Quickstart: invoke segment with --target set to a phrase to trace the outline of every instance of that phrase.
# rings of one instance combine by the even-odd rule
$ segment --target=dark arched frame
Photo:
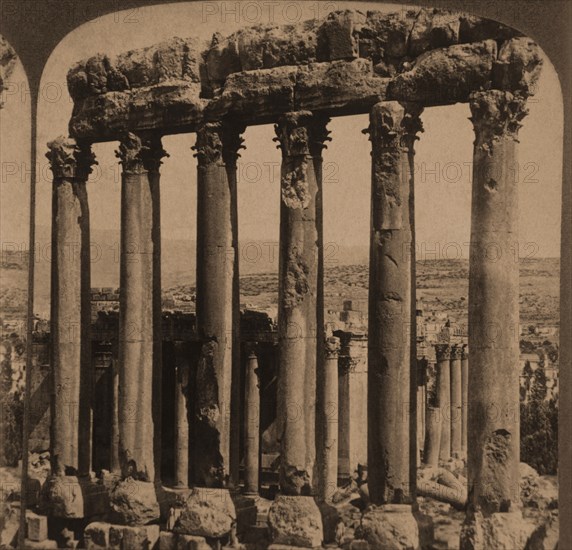
[[[572,16],[572,3],[568,0],[506,0],[502,2],[487,0],[438,0],[430,1],[408,0],[407,5],[449,8],[496,20],[522,32],[536,41],[553,63],[560,80],[564,101],[563,167],[561,245],[560,341],[560,387],[563,398],[560,403],[559,472],[559,505],[563,518],[572,516],[572,440],[567,436],[572,413],[572,292],[572,103],[572,37],[569,26]],[[0,32],[16,50],[28,76],[31,94],[31,160],[32,174],[35,174],[37,130],[37,103],[43,69],[51,53],[65,36],[82,24],[113,12],[153,5],[172,3],[186,0],[91,0],[87,1],[67,0],[0,0]],[[562,522],[559,541],[562,548],[572,548],[572,523]],[[31,179],[30,242],[34,242],[34,223],[35,177]],[[33,308],[33,293],[29,293],[30,304]],[[32,256],[29,266],[32,271],[34,262]],[[33,271],[29,278],[33,289]],[[406,3],[395,1],[391,4]],[[28,353],[28,365],[31,357]]]

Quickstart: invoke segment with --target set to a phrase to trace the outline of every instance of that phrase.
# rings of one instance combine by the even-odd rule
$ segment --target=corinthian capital
[[[402,104],[396,101],[387,101],[376,104],[372,109],[370,115],[370,124],[363,132],[368,134],[375,154],[376,149],[397,148],[405,147],[412,148],[419,132],[424,132],[420,116],[423,110],[421,105],[414,103],[406,103]]]
[[[451,355],[451,348],[449,344],[436,344],[435,346],[436,354],[436,358],[438,362],[442,361],[449,360]]]
[[[245,129],[244,125],[228,121],[222,122],[211,122],[203,123],[197,131],[197,138],[196,145],[191,148],[196,151],[195,156],[198,160],[199,166],[206,166],[211,164],[220,163],[228,165],[236,164],[239,154],[239,150],[244,148],[242,134]]]
[[[473,124],[476,138],[475,145],[486,150],[490,150],[494,142],[505,138],[517,140],[518,132],[522,125],[520,121],[527,115],[526,98],[521,95],[515,95],[511,92],[498,90],[490,90],[472,93],[470,97],[471,120]]]
[[[74,139],[60,136],[47,144],[49,151],[45,154],[49,160],[51,169],[55,178],[75,178],[86,181],[92,171],[92,165],[96,164],[95,156],[92,151],[90,144],[78,144]]]
[[[460,360],[462,357],[463,350],[462,346],[455,345],[451,347],[451,360]]]
[[[120,159],[124,173],[131,173],[158,172],[162,162],[162,158],[168,156],[162,145],[160,136],[154,135],[148,137],[144,137],[131,133],[127,133],[120,143],[119,149],[116,152],[116,156]]]
[[[340,347],[340,339],[337,337],[328,337],[325,341],[325,347],[324,345],[325,355],[326,359],[336,359],[339,357]]]
[[[332,141],[329,136],[330,132],[327,128],[329,118],[323,115],[313,113],[309,111],[298,111],[284,114],[275,125],[276,138],[273,140],[279,142],[278,146],[282,151],[283,157],[302,156],[319,156],[326,145],[326,141]]]

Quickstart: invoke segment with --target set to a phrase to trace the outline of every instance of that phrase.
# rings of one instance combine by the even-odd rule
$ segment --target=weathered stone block
[[[297,25],[279,26],[258,26],[242,29],[233,35],[237,42],[240,61],[242,71],[245,71],[282,66],[304,64],[316,60],[317,32],[315,20],[308,20]]]
[[[221,538],[229,535],[237,520],[235,507],[228,490],[224,489],[204,488],[195,488],[190,494],[180,515],[175,524],[174,531],[179,534],[185,534],[213,538]]]
[[[25,547],[26,550],[50,550],[58,548],[57,542],[53,540],[45,540],[40,542],[27,539],[26,538]]]
[[[179,534],[177,537],[177,543],[176,550],[211,550],[211,546],[207,543],[205,538],[200,536],[189,535]]]
[[[177,535],[169,531],[161,531],[159,537],[159,550],[176,550],[177,546]]]
[[[367,541],[371,549],[398,550],[417,550],[419,546],[419,532],[417,522],[412,512],[412,507],[408,505],[386,505],[379,507],[371,507],[364,514],[360,525],[356,532],[356,537]]]
[[[496,59],[497,49],[496,41],[488,40],[479,43],[461,44],[429,51],[417,58],[411,69],[395,77],[389,84],[387,92],[387,99],[418,102],[427,105],[444,105],[459,101],[467,101],[469,95],[472,91],[484,88],[491,83],[493,63]]]
[[[420,10],[412,30],[409,40],[409,53],[415,57],[428,50],[457,44],[459,40],[460,22],[459,14],[439,9]]]
[[[122,527],[122,538],[121,549],[124,550],[138,549],[147,550],[154,548],[159,539],[160,529],[158,525],[145,525],[147,526],[129,527]]]
[[[510,91],[520,91],[527,93],[534,94],[542,66],[542,60],[539,48],[533,40],[525,37],[517,37],[509,40],[502,45],[499,51],[498,58],[493,67],[493,87],[503,90]]]
[[[313,497],[305,496],[278,495],[270,508],[268,518],[271,539],[273,543],[308,548],[316,548],[321,546],[323,538],[323,525],[320,511]]]
[[[331,12],[318,31],[318,59],[321,61],[347,59],[353,59],[359,56],[359,31],[366,20],[366,16],[361,12],[353,10]]]
[[[101,522],[92,522],[84,529],[84,541],[86,550],[101,550],[110,548],[109,533],[111,525],[109,523]]]
[[[113,490],[110,496],[110,501],[113,521],[123,525],[145,525],[160,518],[160,509],[156,494],[156,489],[154,483],[127,479],[118,483]]]
[[[82,487],[78,478],[74,476],[52,476],[47,480],[43,490],[48,509],[48,515],[52,517],[61,518],[84,518],[84,500]]]
[[[520,32],[493,20],[462,13],[460,17],[459,42],[465,43],[468,42],[476,42],[492,38],[499,40],[506,40],[516,36],[521,36]]]
[[[534,530],[535,526],[524,519],[520,511],[502,513],[495,513],[488,517],[484,517],[482,513],[478,512],[467,517],[461,529],[460,546],[461,550],[523,550],[527,547],[527,543]]]
[[[39,542],[48,539],[48,527],[47,516],[38,515],[28,509],[26,512],[27,538],[30,540]]]
[[[258,511],[256,506],[256,502],[254,498],[244,496],[239,494],[232,496],[236,512],[237,520],[237,534],[241,534],[247,532],[250,528],[256,524]]]

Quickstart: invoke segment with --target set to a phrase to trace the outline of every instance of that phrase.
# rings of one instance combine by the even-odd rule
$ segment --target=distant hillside
[[[447,311],[460,322],[466,322],[468,285],[468,260],[425,260],[417,262],[417,285],[419,306],[428,311]],[[559,258],[538,258],[520,261],[521,322],[557,325],[559,308]],[[338,247],[327,243],[325,247],[325,294],[327,307],[339,308],[344,298],[367,299],[368,286],[367,247]],[[275,305],[277,297],[278,244],[261,240],[240,243],[241,301],[254,305]],[[162,267],[163,289],[167,292],[175,287],[191,292],[195,285],[196,243],[179,240],[162,239]],[[92,287],[117,287],[119,279],[119,231],[95,230],[92,234]],[[25,311],[26,287],[25,254],[4,252],[0,272],[0,312],[14,314]],[[49,311],[50,293],[50,245],[49,232],[46,227],[39,227],[37,233],[38,251],[36,259],[36,312],[46,316]]]

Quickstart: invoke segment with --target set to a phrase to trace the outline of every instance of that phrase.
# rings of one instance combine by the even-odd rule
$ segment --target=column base
[[[268,523],[273,547],[277,545],[307,548],[320,548],[323,540],[323,526],[321,512],[312,496],[300,496],[278,495],[270,507],[268,517]]]
[[[158,520],[161,516],[156,484],[152,482],[140,481],[128,478],[117,483],[112,490],[110,495],[111,515],[113,522],[121,525],[136,526],[143,526]]]
[[[133,526],[118,525],[104,522],[93,522],[86,527],[84,533],[84,546],[86,550],[101,550],[113,548],[119,550],[128,550],[136,548],[154,548],[159,539],[160,529],[158,525]]]
[[[525,520],[519,510],[514,512],[499,512],[486,517],[480,512],[473,513],[469,512],[461,528],[460,543],[460,550],[524,550],[530,537],[534,530],[534,526]]]
[[[418,523],[413,513],[413,507],[409,505],[401,505],[389,504],[376,507],[372,505],[363,513],[361,525],[356,531],[356,538],[363,539],[368,543],[370,549],[397,550],[416,550],[421,549]]]

